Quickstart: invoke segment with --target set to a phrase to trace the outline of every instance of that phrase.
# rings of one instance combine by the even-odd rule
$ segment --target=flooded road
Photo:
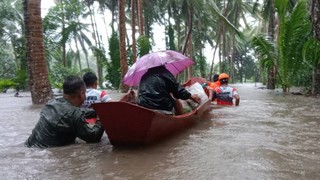
[[[41,106],[35,106],[31,104],[31,98],[29,93],[21,93],[22,97],[13,97],[13,93],[0,94],[0,113],[2,118],[0,128],[0,179],[113,179],[117,180],[136,179],[184,179],[188,180],[227,179],[320,179],[320,98],[313,98],[295,95],[288,95],[284,96],[275,91],[259,89],[253,84],[240,84],[235,86],[240,94],[241,99],[239,107],[222,107],[214,106],[197,125],[168,139],[148,147],[124,148],[113,147],[109,142],[105,133],[100,144],[86,144],[79,140],[76,144],[63,147],[44,149],[27,148],[22,145],[28,137],[38,120]],[[111,93],[112,99],[119,99],[119,94]]]

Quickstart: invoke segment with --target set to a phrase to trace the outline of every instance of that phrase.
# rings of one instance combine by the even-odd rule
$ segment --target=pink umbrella
[[[147,72],[149,68],[151,68],[163,65],[174,75],[178,74],[188,67],[194,64],[194,61],[188,57],[184,55],[179,52],[171,50],[165,50],[167,51],[162,51],[150,53],[145,55],[140,58],[130,67],[123,80],[123,83],[130,86],[137,86],[139,83],[142,76]]]

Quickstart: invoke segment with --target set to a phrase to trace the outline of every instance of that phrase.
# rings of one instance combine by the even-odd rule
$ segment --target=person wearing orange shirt
[[[225,73],[223,73],[219,75],[219,79],[221,86],[214,89],[213,95],[213,99],[216,98],[217,98],[217,104],[220,105],[233,105],[233,99],[235,99],[235,105],[238,106],[240,101],[240,97],[237,91],[234,87],[228,86],[229,75]]]
[[[213,78],[213,82],[208,82],[209,91],[210,90],[213,92],[216,88],[220,86],[219,77],[219,75],[218,74],[214,74]],[[213,99],[212,97],[212,101],[214,101],[217,99]]]
[[[217,74],[216,73],[213,77],[213,82],[209,82],[208,84],[210,88],[215,89],[215,88],[220,86],[220,82],[218,81],[219,79],[219,75]]]

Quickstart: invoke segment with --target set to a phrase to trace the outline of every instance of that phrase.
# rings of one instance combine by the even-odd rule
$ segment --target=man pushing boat
[[[68,76],[65,80],[63,84],[63,97],[58,98],[50,100],[43,108],[40,114],[40,118],[38,122],[32,132],[32,133],[25,143],[26,147],[36,147],[43,148],[50,147],[67,145],[75,142],[75,140],[77,137],[89,143],[99,142],[103,134],[104,130],[100,122],[98,121],[92,125],[86,122],[86,116],[91,116],[96,113],[93,110],[85,112],[80,107],[83,103],[86,97],[86,90],[84,82],[82,81],[80,77],[72,76]]]

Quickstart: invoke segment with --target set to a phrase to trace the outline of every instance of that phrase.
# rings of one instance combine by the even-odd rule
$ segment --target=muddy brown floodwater
[[[105,133],[100,144],[86,144],[79,140],[75,144],[63,147],[46,149],[26,148],[23,144],[38,120],[41,107],[32,105],[30,93],[19,93],[24,97],[13,97],[13,93],[0,93],[0,112],[1,116],[0,133],[0,179],[114,179],[118,180],[135,179],[179,179],[190,180],[225,179],[320,179],[320,98],[313,98],[295,95],[288,95],[284,96],[273,90],[258,89],[254,84],[235,84],[241,96],[240,107],[219,107],[215,106],[204,116],[200,122],[193,127],[156,144],[148,147],[124,148],[113,147],[109,142]],[[118,99],[120,94],[109,92],[114,99]]]

